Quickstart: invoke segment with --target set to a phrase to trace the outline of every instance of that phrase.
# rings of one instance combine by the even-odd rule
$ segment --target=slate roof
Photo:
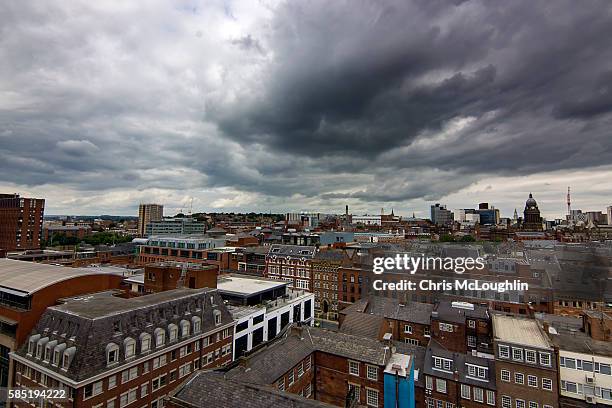
[[[201,334],[233,323],[233,319],[216,289],[186,289],[179,289],[127,299],[114,297],[112,292],[106,292],[67,299],[65,304],[47,308],[31,335],[40,334],[43,338],[48,337],[50,342],[57,340],[58,345],[66,343],[66,349],[74,346],[76,351],[67,371],[46,363],[46,368],[77,382],[82,381],[111,369],[129,365],[133,360],[126,361],[124,357],[124,340],[129,337],[136,340],[136,360],[147,354],[140,352],[139,336],[143,333],[149,333],[154,340],[154,332],[156,328],[164,328],[168,340],[168,325],[172,323],[180,327],[181,319],[190,321],[193,316],[201,317]],[[111,343],[117,344],[120,351],[120,362],[107,368],[106,355],[106,346]],[[39,365],[39,360],[27,355],[28,341],[15,353]],[[221,314],[221,325],[215,326],[213,310],[219,310]],[[167,347],[172,347],[174,343],[165,342]]]
[[[453,369],[458,375],[459,382],[472,385],[477,387],[494,390],[496,389],[496,378],[495,363],[494,359],[482,358],[468,354],[453,352],[445,348],[436,341],[432,339],[427,346],[425,354],[423,370],[425,374],[453,381],[455,381],[453,373],[448,373],[438,370],[433,370],[433,356],[435,356],[453,360]],[[483,367],[488,367],[487,376],[488,382],[471,379],[468,375],[466,363],[477,365]]]
[[[472,304],[475,308],[472,310],[453,306],[451,301],[443,301],[438,304],[436,308],[439,320],[448,321],[458,323],[465,323],[466,318],[469,318],[485,320],[489,320],[488,307],[476,304]]]
[[[253,383],[270,384],[276,381],[284,374],[297,364],[315,351],[310,339],[287,333],[280,341],[269,343],[267,347],[263,347],[243,360],[244,365],[240,365],[228,372],[228,378],[238,378],[242,381]]]
[[[342,313],[347,315],[354,312],[371,314],[391,319],[421,324],[430,325],[431,313],[434,307],[432,304],[415,302],[401,302],[397,299],[375,296],[370,297],[362,299],[347,308],[343,309]]]
[[[228,378],[254,383],[265,384],[271,384],[309,355],[315,352],[322,352],[344,357],[350,359],[382,366],[386,364],[391,354],[390,348],[380,341],[308,326],[296,327],[292,326],[282,335],[251,354],[239,360],[235,367],[228,371]]]
[[[309,399],[290,393],[281,392],[269,386],[241,382],[232,379],[218,371],[197,371],[188,380],[170,395],[170,400],[180,406],[196,407],[235,408],[233,407],[252,408],[285,407],[290,408],[329,408],[334,406],[313,399]]]
[[[342,333],[364,337],[377,339],[382,325],[384,324],[384,318],[380,316],[354,312],[346,315],[339,330]]]
[[[312,246],[308,246],[286,245],[272,244],[270,248],[268,255],[269,256],[287,257],[312,259],[316,253],[316,247]]]

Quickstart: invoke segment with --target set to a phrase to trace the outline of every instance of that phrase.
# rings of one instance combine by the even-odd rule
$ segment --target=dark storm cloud
[[[403,1],[316,1],[282,3],[272,6],[215,1],[175,8],[164,2],[118,7],[85,3],[30,4],[8,1],[0,7],[0,180],[30,187],[52,182],[79,190],[139,189],[192,190],[229,188],[237,192],[260,193],[260,200],[294,203],[306,198],[311,205],[343,202],[399,202],[418,199],[436,200],[486,177],[579,169],[610,163],[612,155],[612,47],[612,5],[607,1]],[[253,10],[239,6],[266,9],[258,19],[243,23]]]
[[[351,2],[350,9],[344,2],[322,3],[313,2],[308,7],[290,3],[279,10],[270,44],[277,54],[265,93],[246,102],[240,101],[219,114],[219,122],[227,136],[246,143],[257,142],[277,151],[310,156],[360,154],[375,159],[385,152],[410,144],[424,132],[438,131],[444,123],[454,118],[468,116],[480,119],[488,112],[497,111],[496,119],[500,124],[520,121],[520,135],[509,129],[495,133],[495,122],[480,130],[488,133],[495,143],[471,146],[472,155],[466,159],[461,148],[441,142],[437,148],[443,153],[417,157],[418,165],[449,168],[454,167],[469,171],[518,169],[536,167],[540,170],[559,168],[556,164],[583,166],[587,157],[572,157],[586,140],[598,143],[607,151],[611,144],[605,128],[607,115],[612,111],[609,70],[612,53],[607,41],[612,35],[612,21],[609,2],[589,2],[586,8],[571,2],[463,2],[454,7],[445,2]],[[563,132],[561,119],[591,119],[602,115],[601,123],[590,123],[590,129],[569,126],[571,132]],[[465,134],[459,144],[470,144],[476,134]],[[556,120],[560,124],[553,135],[546,130]],[[607,159],[606,154],[595,158],[598,165]],[[405,161],[400,168],[408,168],[412,165]]]

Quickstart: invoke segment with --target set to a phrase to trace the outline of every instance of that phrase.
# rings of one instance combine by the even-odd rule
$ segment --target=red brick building
[[[145,293],[156,293],[183,287],[195,289],[204,288],[217,288],[217,283],[218,267],[215,265],[192,265],[185,263],[182,264],[174,262],[161,262],[159,263],[149,264],[145,266],[144,289]]]
[[[47,307],[55,305],[59,299],[66,297],[106,290],[120,288],[123,277],[91,270],[48,265],[1,258],[0,264],[0,386],[7,386],[10,372],[8,354],[22,345]]]
[[[26,344],[10,356],[15,362],[13,387],[62,389],[66,391],[67,399],[53,401],[56,407],[123,407],[137,401],[139,406],[162,407],[164,398],[192,372],[201,368],[215,367],[231,362],[234,322],[216,289],[177,289],[160,293],[125,299],[107,292],[88,297],[68,299],[64,304],[49,308],[31,334]],[[26,400],[12,400],[15,407],[29,406]]]
[[[18,250],[39,249],[42,237],[42,231],[45,200],[43,199],[27,198],[21,197],[17,194],[0,194],[0,248],[4,249],[8,251]]]

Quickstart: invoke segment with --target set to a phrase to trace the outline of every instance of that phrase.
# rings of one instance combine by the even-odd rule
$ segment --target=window
[[[135,379],[138,375],[138,367],[133,367],[128,370],[124,370],[121,375],[122,380],[122,384],[130,381]]]
[[[311,356],[307,356],[309,357],[305,360],[305,368],[304,368],[306,372],[310,370],[311,366]]]
[[[470,386],[465,384],[461,384],[461,397],[465,399],[471,399],[471,388]]]
[[[488,368],[486,367],[479,366],[470,364],[466,364],[468,371],[468,376],[482,379],[486,379],[487,377]]]
[[[502,369],[500,372],[501,380],[505,382],[510,382],[510,371]]]
[[[433,381],[432,377],[428,376],[426,376],[426,389],[428,390],[432,390],[433,388]]]
[[[109,400],[108,399],[106,406],[106,408],[115,408],[115,402],[116,398],[114,398]]]
[[[515,383],[520,384],[524,384],[524,374],[516,372],[514,376],[515,376]]]
[[[106,348],[107,358],[107,363],[108,365],[116,363],[119,361],[119,346],[113,343],[109,343]]]
[[[367,378],[371,380],[377,381],[378,377],[378,367],[370,365],[367,365]]]
[[[141,398],[146,396],[148,393],[148,383],[144,383],[146,384],[142,384],[140,388],[140,394]]]
[[[537,362],[536,352],[532,350],[525,350],[525,361],[532,364],[536,364]]]
[[[475,387],[473,389],[473,400],[476,402],[484,402],[484,393],[483,389]]]
[[[537,402],[531,401],[529,403],[529,408],[539,408],[539,404]]]
[[[349,361],[349,374],[352,375],[359,376],[359,363],[354,361]]]
[[[221,312],[218,310],[214,310],[213,313],[214,317],[215,325],[217,325],[221,324]]]
[[[108,389],[112,389],[112,388],[116,387],[116,376],[114,375],[108,378]]]
[[[548,378],[542,378],[542,389],[549,391],[552,391],[552,380]]]
[[[142,333],[140,337],[141,343],[141,351],[142,353],[150,351],[151,347],[151,337],[150,335],[146,333]]]
[[[417,346],[421,344],[420,343],[418,339],[409,338],[405,338],[404,340],[406,344],[409,344]]]
[[[294,370],[292,369],[288,374],[288,385],[291,386],[294,382]]]
[[[199,333],[201,330],[201,320],[199,317],[195,316],[193,318],[192,316],[193,328],[193,332],[195,333]]]
[[[183,319],[180,323],[181,329],[181,337],[185,337],[189,336],[190,332],[190,325],[188,321],[184,320]]]
[[[359,402],[361,398],[361,391],[360,393],[361,388],[360,385],[349,383],[348,386],[349,392],[354,391],[354,395],[357,402]]]
[[[551,360],[550,353],[546,353],[540,352],[540,363],[541,365],[550,367],[551,365]]]
[[[449,332],[453,332],[453,326],[452,324],[444,323],[439,323],[439,329],[442,331]]]
[[[92,384],[89,384],[84,387],[84,400],[100,394],[102,393],[103,389],[103,381],[99,381]]]
[[[441,370],[447,371],[451,371],[452,369],[452,360],[439,357],[433,356],[434,364],[434,368]]]
[[[124,340],[124,348],[125,358],[127,359],[135,356],[135,352],[136,344],[135,340],[129,337]]]
[[[136,401],[137,397],[137,392],[138,388],[136,387],[120,395],[120,407],[123,407],[128,405]]]
[[[511,397],[505,395],[501,397],[501,404],[502,408],[512,408],[512,402]]]
[[[512,350],[513,355],[512,356],[514,361],[523,361],[523,349],[521,348],[517,348],[513,347]]]
[[[412,328],[413,327],[409,325],[405,325],[404,328],[404,332],[410,334],[412,334],[413,333]]]
[[[467,341],[468,347],[475,348],[477,345],[477,338],[474,336],[468,335],[467,337]]]
[[[280,379],[278,384],[278,388],[280,391],[284,391],[285,389],[285,382],[284,377]]]
[[[516,399],[515,404],[516,404],[516,408],[525,408],[525,401],[520,399]]]
[[[431,335],[430,332],[430,327],[426,326],[424,329],[424,336],[429,337]]]
[[[436,391],[442,393],[446,393],[446,380],[437,378],[436,381]]]
[[[490,405],[495,406],[496,402],[495,401],[495,395],[494,391],[488,390],[487,391],[487,404]]]
[[[499,357],[502,358],[509,358],[510,356],[509,351],[509,347],[505,345],[499,345]]]
[[[536,376],[532,375],[528,375],[528,386],[533,387],[538,387],[538,380]]]
[[[169,341],[172,342],[177,340],[178,336],[178,328],[175,324],[171,324],[168,326],[169,336]]]
[[[157,328],[155,331],[156,347],[158,348],[164,346],[165,342],[165,333],[163,329],[161,328]]]
[[[297,368],[297,372],[298,378],[302,377],[304,373],[303,364],[301,364],[303,363],[299,364]]]
[[[367,388],[366,391],[366,405],[374,407],[378,407],[378,399],[379,395],[378,391],[373,389]]]

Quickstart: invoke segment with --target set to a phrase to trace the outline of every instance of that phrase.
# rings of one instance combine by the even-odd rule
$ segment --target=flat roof
[[[500,341],[546,349],[551,347],[551,343],[540,328],[538,322],[532,319],[523,318],[494,314],[493,317],[493,331],[496,339]]]
[[[0,291],[4,288],[20,292],[24,294],[31,294],[51,285],[70,279],[83,276],[108,275],[99,271],[83,268],[75,268],[8,259],[4,258],[0,258]]]
[[[289,282],[280,281],[242,276],[235,275],[221,276],[217,283],[217,288],[221,294],[229,294],[243,296],[248,296],[288,286]]]

